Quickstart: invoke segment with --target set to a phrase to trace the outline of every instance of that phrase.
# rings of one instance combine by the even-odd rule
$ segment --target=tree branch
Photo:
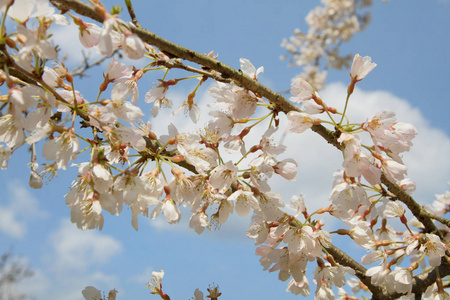
[[[399,200],[405,204],[409,208],[413,214],[425,227],[426,232],[432,233],[438,236],[443,240],[443,236],[431,219],[428,212],[421,206],[409,195],[396,184],[392,183],[383,173],[381,179],[382,183],[387,187],[389,191],[397,196]]]
[[[169,54],[174,57],[187,60],[205,67],[220,73],[221,78],[228,78],[232,80],[237,84],[261,96],[266,98],[272,103],[276,105],[278,110],[287,113],[290,111],[301,111],[279,94],[271,90],[255,80],[209,56],[194,51],[173,43],[162,38],[151,32],[138,27],[130,27],[129,30],[140,37],[143,41],[156,47],[161,51]],[[324,247],[334,258],[339,263],[354,269],[358,278],[369,287],[373,294],[373,299],[394,299],[400,297],[400,294],[390,294],[383,288],[377,287],[371,284],[370,277],[365,276],[366,269],[344,252],[332,245],[328,245]],[[399,186],[391,182],[382,174],[381,181],[388,189],[392,193],[398,196],[399,200],[406,204],[411,211],[425,227],[427,231],[436,234],[442,238],[442,235],[434,224],[428,213],[410,196],[405,193]],[[101,15],[97,14],[93,7],[77,0],[50,0],[56,7],[62,10],[72,10],[80,14],[102,23],[104,18]],[[435,269],[421,274],[414,277],[413,292],[419,294],[424,292],[427,287],[435,282],[437,274]],[[337,141],[338,133],[331,131],[321,125],[315,125],[311,129],[320,135],[329,143],[339,149],[343,148]],[[439,273],[443,277],[450,274],[450,267],[447,263],[443,263],[439,268]]]
[[[129,14],[133,24],[137,27],[139,28],[143,28],[142,27],[139,23],[136,16],[135,12],[133,8],[131,0],[125,0],[125,3]]]

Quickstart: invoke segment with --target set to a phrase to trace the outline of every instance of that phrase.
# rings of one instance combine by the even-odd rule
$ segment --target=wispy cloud
[[[108,290],[114,288],[120,288],[120,282],[118,274],[110,275],[103,268],[107,267],[123,250],[122,244],[112,237],[101,233],[97,231],[84,231],[78,230],[74,224],[67,220],[63,220],[60,225],[54,232],[50,233],[47,246],[48,250],[42,257],[43,267],[34,269],[35,275],[30,279],[23,282],[20,288],[25,292],[36,297],[36,299],[71,299],[75,300],[81,298],[81,292],[86,286],[93,285],[103,290]]]
[[[26,235],[28,223],[32,222],[37,219],[41,219],[46,217],[47,213],[39,208],[38,201],[32,195],[24,184],[17,180],[8,182],[6,197],[7,203],[0,206],[0,231],[11,237],[21,239]]]

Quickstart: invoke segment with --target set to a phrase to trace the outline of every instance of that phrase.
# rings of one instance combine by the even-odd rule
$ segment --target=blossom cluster
[[[70,167],[76,167],[79,172],[64,199],[71,210],[71,220],[80,229],[103,229],[105,213],[120,215],[126,206],[131,213],[131,224],[137,231],[139,215],[153,219],[162,214],[169,225],[181,222],[183,207],[190,213],[189,226],[198,233],[220,227],[234,211],[239,216],[253,215],[246,235],[255,240],[256,252],[264,269],[277,273],[281,281],[289,281],[287,291],[305,296],[311,293],[306,272],[309,263],[315,262],[313,277],[316,299],[335,299],[333,287],[344,288],[347,276],[356,275],[356,271],[331,254],[332,235],[348,237],[369,253],[360,259],[364,265],[379,264],[364,271],[373,286],[386,288],[388,293],[400,293],[411,297],[414,273],[421,266],[439,267],[446,259],[447,241],[441,232],[450,233],[444,224],[439,232],[410,230],[401,196],[414,192],[415,183],[406,177],[407,169],[401,158],[402,153],[409,151],[417,131],[413,125],[397,122],[394,112],[381,111],[359,124],[348,122],[346,109],[356,84],[367,76],[376,66],[369,57],[354,56],[350,74],[351,80],[343,111],[328,106],[316,90],[320,87],[319,73],[309,82],[303,78],[295,78],[291,85],[291,101],[300,106],[282,115],[277,104],[208,68],[194,69],[195,76],[171,78],[173,65],[189,69],[182,61],[151,46],[134,33],[136,26],[121,20],[95,0],[95,10],[104,20],[101,26],[86,22],[71,14],[61,15],[47,1],[17,0],[2,3],[1,10],[17,23],[14,34],[0,34],[0,49],[5,57],[0,79],[9,91],[2,100],[0,123],[0,168],[5,169],[14,152],[24,145],[29,145],[32,152],[30,164],[30,187],[41,188],[43,181]],[[280,121],[287,124],[285,131],[296,135],[319,126],[333,126],[333,141],[343,154],[342,170],[336,172],[329,198],[331,204],[312,213],[308,212],[303,196],[293,196],[290,205],[285,205],[281,195],[271,190],[271,177],[295,181],[298,164],[294,158],[281,158],[287,147],[276,141],[281,130]],[[354,5],[365,6],[366,1],[323,1],[325,8],[313,11],[308,18],[311,28],[308,39],[315,43],[297,42],[303,51],[297,58],[300,65],[309,64],[329,45],[348,39],[362,26]],[[95,98],[84,96],[72,74],[64,64],[57,61],[59,54],[50,37],[50,26],[65,26],[71,22],[79,26],[79,43],[87,48],[92,48],[109,60]],[[174,116],[182,111],[198,124],[202,112],[195,97],[198,89],[210,78],[216,79],[207,90],[215,102],[209,103],[209,120],[196,132],[184,132],[171,123],[167,128],[168,134],[161,134],[157,119],[162,109],[172,109],[174,104],[168,92],[181,81],[196,79],[195,89],[171,112]],[[241,58],[239,63],[242,76],[256,83],[264,69],[254,67],[249,60]],[[147,90],[142,104],[138,89],[144,79],[161,70],[165,72],[157,85]],[[449,211],[448,196],[443,194],[428,210],[438,217]],[[323,220],[313,218],[326,213],[342,221],[344,228],[330,231]],[[154,272],[154,282],[148,288],[165,299],[161,283],[164,272]],[[100,291],[91,286],[82,291],[87,300],[101,297]],[[117,51],[136,62],[136,66],[128,66],[113,56]],[[401,189],[397,195],[384,187],[384,178]],[[444,294],[438,282],[429,293]],[[143,105],[151,105],[151,118],[145,116]],[[345,65],[336,52],[334,66]],[[368,134],[371,144],[363,144],[361,134]],[[426,225],[417,220],[413,225],[421,229]],[[405,268],[404,257],[410,257],[411,265]],[[107,299],[115,299],[116,291],[112,290]],[[360,284],[351,276],[350,286]],[[218,298],[219,291],[212,288],[211,294]],[[3,22],[0,32],[7,33]]]
[[[353,1],[345,0],[322,0],[322,6],[318,6],[309,12],[305,20],[308,26],[308,31],[303,33],[300,29],[296,29],[293,36],[288,39],[283,39],[281,46],[287,50],[288,54],[281,56],[282,60],[290,59],[292,66],[303,67],[303,72],[297,76],[307,81],[318,90],[323,88],[326,80],[328,68],[335,68],[340,69],[349,67],[352,58],[351,54],[343,55],[340,51],[340,45],[345,42],[350,40],[356,33],[363,31],[370,21],[370,12],[363,10],[371,5],[372,1],[364,0]],[[320,68],[324,65],[325,69]]]

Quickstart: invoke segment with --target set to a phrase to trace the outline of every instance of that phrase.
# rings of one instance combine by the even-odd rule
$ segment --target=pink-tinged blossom
[[[36,5],[37,0],[15,0],[13,4],[9,9],[8,11],[8,15],[9,17],[18,21],[22,23],[26,22],[30,17]]]
[[[259,67],[256,71],[256,69],[253,65],[249,60],[244,58],[240,58],[240,68],[243,73],[256,81],[259,74],[264,72],[264,67]]]
[[[412,279],[413,275],[411,271],[405,268],[398,268],[390,273],[385,280],[386,280],[386,286],[387,290],[391,293],[396,292],[404,294],[409,293],[411,292],[412,288]]]
[[[45,138],[45,137],[53,132],[53,126],[49,123],[47,123],[43,126],[36,126],[29,136],[26,138],[26,142],[31,145],[32,144],[37,142]]]
[[[114,50],[118,48],[121,43],[121,36],[118,32],[114,31],[114,27],[116,26],[117,22],[116,18],[111,17],[104,21],[102,30],[101,30],[97,47],[100,53],[109,57],[113,54]]]
[[[159,112],[162,107],[172,108],[173,104],[172,101],[166,98],[166,94],[168,90],[168,86],[165,86],[161,84],[147,92],[145,96],[145,102],[150,103],[154,103],[152,108],[151,111],[152,116],[155,117],[157,116]]]
[[[315,90],[314,89],[308,82],[301,78],[297,77],[292,80],[290,92],[293,96],[293,97],[288,98],[293,102],[299,103],[304,101],[311,100],[315,94]]]
[[[403,190],[409,195],[411,195],[416,189],[416,184],[413,180],[409,178],[406,178],[398,182],[398,186]]]
[[[193,178],[185,176],[184,172],[176,168],[173,168],[172,171],[173,176],[169,183],[169,187],[171,192],[171,196],[180,206],[183,202],[186,205],[192,204],[199,195],[200,195],[204,188],[204,179]]]
[[[157,168],[156,168],[151,171],[143,174],[139,177],[142,184],[143,192],[138,196],[143,199],[150,205],[155,205],[159,203],[158,199],[160,198],[163,192],[163,186],[164,188],[163,180],[162,176]]]
[[[361,262],[365,265],[369,265],[374,263],[380,260],[384,263],[386,263],[388,256],[385,250],[383,249],[379,249],[365,255],[361,258]]]
[[[113,183],[113,179],[112,175],[103,165],[99,164],[95,164],[92,168],[90,174],[96,191],[101,193],[106,192],[110,189]]]
[[[312,227],[308,226],[302,226],[304,227],[291,229],[284,235],[283,241],[288,244],[289,251],[295,254],[300,254],[305,256],[311,261],[317,257],[321,255],[322,249],[320,244],[316,239],[316,235],[313,231]]]
[[[383,205],[377,208],[379,215],[383,217],[384,218],[396,218],[400,217],[404,215],[405,211],[401,204],[394,201],[388,200],[384,198],[383,199]]]
[[[382,144],[384,148],[395,153],[400,153],[409,150],[412,145],[411,141],[417,134],[417,130],[413,125],[404,123],[396,123],[395,113],[391,111],[383,111],[377,113],[374,117],[368,118],[366,122],[361,125],[366,131],[370,132],[373,140],[375,144],[380,143]]]
[[[255,210],[259,210],[259,206],[257,200],[251,191],[247,191],[239,189],[238,190],[231,194],[227,199],[231,201],[235,201],[235,209],[236,213],[240,216],[246,216],[249,214],[251,207]]]
[[[361,151],[361,142],[359,136],[344,132],[339,136],[338,142],[345,145],[344,152],[344,161],[342,165],[345,169],[348,176],[351,177],[358,177],[363,175],[368,182],[373,185],[381,183],[381,170],[375,166],[373,164],[367,155]]]
[[[139,37],[133,34],[126,32],[125,31],[124,36],[124,37],[122,41],[122,48],[124,52],[125,56],[131,59],[139,59],[143,57],[145,53],[145,45]]]
[[[224,147],[224,148],[227,152],[231,154],[236,152],[240,150],[241,154],[244,155],[245,155],[246,151],[245,148],[245,144],[242,138],[238,135],[239,136],[234,136],[229,139],[225,142]]]
[[[340,287],[344,286],[346,282],[345,275],[347,274],[354,275],[355,271],[351,268],[346,266],[338,265],[331,266],[319,267],[313,271],[314,277],[314,282],[319,286],[323,285],[322,284],[335,286]]]
[[[425,233],[426,243],[422,246],[421,250],[426,252],[428,257],[429,264],[434,267],[439,266],[441,263],[441,258],[445,255],[446,249],[446,245],[440,241],[440,239],[437,235],[433,234],[431,234]]]
[[[265,155],[261,155],[250,162],[249,165],[251,168],[250,173],[249,173],[252,184],[262,192],[266,192],[270,191],[270,187],[267,182],[267,179],[273,175],[274,171],[273,167],[274,163],[274,159],[272,157]]]
[[[217,165],[217,153],[213,149],[209,148],[198,148],[201,139],[199,135],[193,134],[177,134],[177,149],[181,155],[185,157],[186,161],[195,166],[197,172],[202,173],[209,170]]]
[[[83,297],[87,300],[101,300],[102,298],[101,291],[92,286],[87,286],[82,292]]]
[[[33,51],[40,57],[44,59],[55,59],[57,56],[57,52],[55,48],[51,44],[49,41],[42,39],[38,36],[37,37],[37,32],[30,31],[25,27],[21,25],[17,25],[17,30],[18,34],[25,36],[25,41],[23,47],[19,51],[17,55],[18,56],[17,63],[22,67],[31,72],[34,67],[29,64]]]
[[[62,79],[61,79],[59,74],[53,69],[46,66],[44,68],[44,72],[42,76],[42,78],[46,84],[47,83],[50,87],[60,87],[62,84]]]
[[[443,289],[439,289],[437,283],[434,283],[428,287],[423,295],[423,299],[434,300],[450,300],[450,294],[444,290]]]
[[[88,198],[88,199],[80,201],[71,207],[71,222],[76,224],[79,229],[83,230],[99,228],[101,230],[104,223],[104,219],[102,213],[102,208],[100,202],[97,200]]]
[[[388,225],[384,226],[382,226],[375,231],[374,234],[375,239],[379,241],[385,240],[396,241],[401,242],[401,239],[398,237],[397,232],[392,226]],[[396,244],[391,244],[394,245]]]
[[[196,103],[192,101],[187,100],[183,102],[182,106],[179,107],[173,111],[172,116],[176,115],[184,109],[184,113],[189,115],[192,121],[192,122],[197,123],[200,117],[201,111],[197,104]]]
[[[49,161],[55,160],[56,165],[57,169],[61,169],[65,170],[71,159],[75,160],[79,147],[79,142],[74,133],[73,130],[68,130],[59,135],[55,138],[47,141],[44,145],[42,151],[42,155]]]
[[[437,200],[433,201],[432,206],[426,204],[425,207],[427,210],[432,212],[438,216],[441,216],[445,214],[450,211],[450,192],[448,191],[447,190],[445,194],[435,195],[436,199]]]
[[[88,109],[89,117],[89,124],[98,128],[101,128],[107,124],[112,124],[118,119],[116,115],[114,114],[111,106],[105,107],[106,106],[94,105],[90,105]]]
[[[9,89],[8,96],[8,101],[13,109],[10,109],[11,114],[14,110],[14,114],[20,117],[22,113],[34,107],[36,103],[34,99],[30,95],[31,90],[40,89],[36,87],[26,87],[26,86],[22,88],[18,87],[13,87]],[[30,92],[26,93],[27,89]]]
[[[86,48],[90,48],[97,45],[99,40],[100,34],[102,29],[98,26],[95,24],[89,23],[85,23],[83,22],[79,27],[79,39],[82,45]]]
[[[129,98],[131,98],[131,102],[135,105],[137,105],[137,103],[139,95],[138,85],[136,81],[136,78],[132,78],[122,77],[115,81],[111,92],[111,99],[116,100],[125,100]]]
[[[273,166],[275,173],[276,173],[280,175],[286,179],[291,181],[295,180],[297,173],[298,164],[297,163],[294,159],[289,158],[279,162],[274,166]]]
[[[229,104],[226,110],[227,110],[231,118],[236,121],[249,118],[255,113],[259,100],[251,91],[241,90],[237,92],[236,91],[235,96]]]
[[[72,91],[60,89],[56,91],[68,104],[73,105],[74,105],[75,101],[74,100],[74,93],[77,105],[81,105],[85,103],[86,101],[81,95],[79,91]],[[65,104],[62,103],[58,105],[58,111],[63,112],[70,112],[71,108],[69,107]]]
[[[407,123],[402,123],[398,122],[393,124],[390,128],[393,134],[396,138],[395,142],[386,147],[393,152],[398,153],[404,152],[409,150],[413,145],[411,141],[418,133],[417,129],[411,124]]]
[[[235,123],[231,116],[228,114],[221,111],[212,111],[208,114],[213,117],[211,121],[208,122],[207,128],[211,131],[217,132],[218,137],[224,139],[228,139],[235,124]]]
[[[261,211],[257,211],[253,216],[252,220],[252,224],[249,227],[246,233],[246,235],[250,238],[255,240],[255,246],[260,245],[265,242],[268,237],[270,230],[269,224],[265,221],[265,217]]]
[[[300,294],[306,297],[310,294],[309,283],[306,275],[304,274],[301,281],[296,281],[298,280],[292,279],[288,284],[288,288],[287,286],[286,292],[290,292],[295,295],[299,295]]]
[[[291,200],[289,205],[286,205],[286,207],[295,211],[296,211],[296,214],[293,216],[295,217],[299,216],[301,214],[306,214],[307,212],[306,206],[305,204],[304,197],[301,193],[298,197],[297,195],[292,196]]]
[[[403,240],[406,244],[406,247],[405,252],[407,255],[411,255],[414,251],[418,249],[419,245],[419,240],[420,236],[413,232],[404,232],[403,236]]]
[[[226,164],[218,166],[211,171],[209,182],[213,188],[218,190],[221,194],[222,193],[226,192],[230,187],[232,183],[236,182],[237,178],[237,174],[238,168],[234,165],[232,161],[228,161]]]
[[[118,118],[130,123],[141,120],[144,114],[140,108],[127,101],[118,99],[120,100],[111,100],[106,106],[106,110],[100,115],[103,115],[105,120],[111,120],[113,119],[109,112],[111,112]]]
[[[356,54],[353,60],[353,63],[351,69],[350,75],[354,81],[359,81],[361,80],[376,67],[377,64],[371,62],[371,57],[367,56],[363,58],[358,54]]]
[[[131,78],[133,71],[131,67],[127,67],[124,63],[120,62],[118,62],[116,58],[113,58],[109,64],[105,73],[104,74],[105,79],[109,82],[113,82],[117,80],[117,79],[126,78]]]
[[[20,120],[14,117],[10,114],[6,114],[0,118],[0,142],[6,143],[6,145],[10,148],[21,145],[25,139],[25,135],[22,128]]]
[[[371,204],[364,189],[360,186],[356,184],[350,184],[345,181],[334,186],[331,194],[329,198],[332,202],[332,209],[331,214],[336,217],[343,220],[347,220],[353,217],[357,213],[360,206],[368,206]]]
[[[142,133],[139,129],[134,127],[135,126],[120,126],[114,128],[115,133],[121,142],[124,143],[128,144],[134,149],[137,151],[144,151],[147,149],[146,146],[146,142],[142,135]]]
[[[243,119],[251,117],[256,111],[257,105],[260,100],[254,93],[246,90],[233,84],[226,84],[218,82],[217,81],[217,85],[210,88],[209,90],[209,94],[216,99],[216,102],[208,105],[208,106],[217,108],[227,114],[233,121],[237,121]]]
[[[318,104],[313,100],[312,99],[310,100],[306,100],[301,102],[300,108],[304,113],[312,115],[313,114],[319,114],[324,112],[325,111],[323,106]]]
[[[359,245],[365,248],[371,248],[371,243],[370,243],[373,239],[373,233],[371,228],[370,227],[370,223],[362,221],[357,223],[357,226],[355,226],[349,230],[350,237]]]
[[[407,167],[393,160],[389,159],[382,159],[381,161],[383,170],[386,177],[388,179],[393,182],[396,182],[402,180],[407,172]]]
[[[274,142],[274,138],[271,136],[273,135],[277,132],[278,128],[279,127],[271,127],[267,129],[259,143],[259,148],[268,156],[276,156],[281,154],[285,152],[286,148],[286,146],[284,145],[280,145]]]
[[[225,198],[220,203],[219,208],[217,212],[218,217],[217,221],[221,224],[225,223],[230,215],[231,214],[233,213],[234,209],[234,202]]]
[[[191,216],[189,224],[189,227],[194,229],[197,234],[201,234],[204,230],[205,228],[209,228],[209,222],[208,217],[203,211],[200,211],[196,212]]]
[[[10,160],[11,154],[11,150],[8,146],[2,145],[0,145],[0,169],[7,169],[8,163],[9,158]]]
[[[149,293],[158,295],[164,300],[169,300],[170,298],[169,296],[162,291],[162,280],[164,276],[164,272],[165,271],[162,270],[158,271],[153,271],[152,274],[152,283],[149,282],[145,285],[152,291]]]
[[[286,131],[289,132],[297,133],[301,133],[312,127],[313,125],[318,124],[322,121],[321,120],[311,115],[305,113],[301,113],[296,111],[290,111],[287,115],[288,122],[288,126],[286,127]]]
[[[152,219],[156,218],[162,211],[164,215],[166,220],[169,224],[174,224],[179,222],[181,218],[181,214],[177,206],[173,200],[172,198],[168,197],[159,203],[152,213],[151,216]]]
[[[386,282],[386,278],[390,271],[391,270],[387,269],[385,265],[379,265],[381,266],[376,266],[368,269],[365,274],[367,276],[371,278],[371,283],[377,286],[381,286],[385,284]]]
[[[39,166],[40,165],[36,162],[32,162],[28,165],[30,165],[31,172],[30,173],[29,185],[30,187],[35,189],[39,189],[42,187],[43,183],[42,178],[37,171]],[[1,146],[0,148],[0,153],[1,151]]]

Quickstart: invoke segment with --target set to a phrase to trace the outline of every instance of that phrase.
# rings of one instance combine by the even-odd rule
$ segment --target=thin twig
[[[135,12],[133,8],[131,0],[125,0],[125,3],[129,14],[131,18],[132,23],[137,27],[139,28],[143,28],[142,27],[139,23],[135,14]]]
[[[82,52],[83,56],[83,60],[78,67],[77,67],[69,73],[73,76],[79,76],[80,78],[84,77],[88,77],[90,75],[85,74],[85,73],[88,69],[101,64],[102,63],[107,59],[111,57],[104,56],[93,62],[89,63],[88,58],[89,60],[89,57],[85,55],[84,51]],[[115,50],[112,55],[112,56],[119,51]]]

